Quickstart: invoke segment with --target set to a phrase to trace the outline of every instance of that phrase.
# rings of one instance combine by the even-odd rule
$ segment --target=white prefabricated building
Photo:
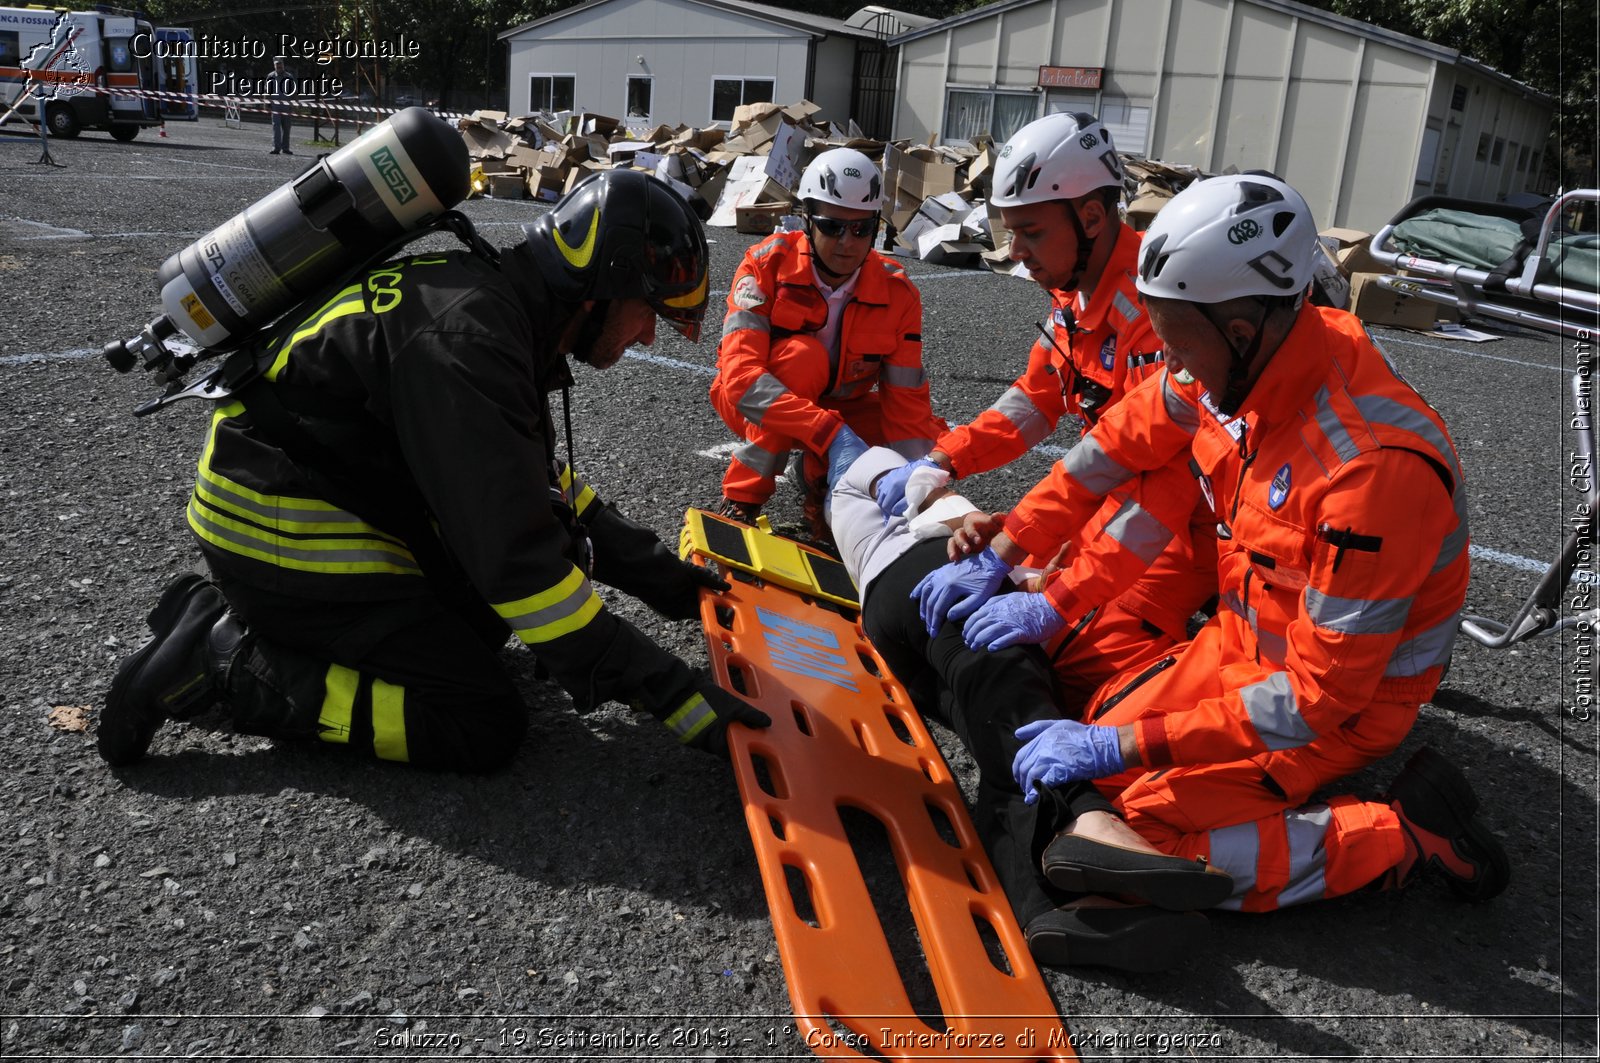
[[[592,0],[499,34],[508,44],[508,109],[513,113],[546,110],[586,110],[624,118],[630,123],[703,125],[731,119],[737,105],[758,102],[792,103],[806,98],[818,104],[824,117],[840,122],[853,117],[869,136],[888,137],[893,108],[893,63],[884,37],[930,20],[873,7],[842,21],[738,0]]]
[[[1119,150],[1211,171],[1259,168],[1278,173],[1305,194],[1320,224],[1376,230],[1416,195],[1430,194],[1491,200],[1538,188],[1553,100],[1456,51],[1286,0],[1006,0],[890,38],[898,50],[898,90],[893,135],[905,139],[966,139],[983,132],[1001,141],[1029,120],[1056,111],[1088,111],[1104,119]]]

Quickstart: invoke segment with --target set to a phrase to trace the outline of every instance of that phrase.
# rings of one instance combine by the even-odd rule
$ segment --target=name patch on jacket
[[[1291,467],[1289,463],[1285,463],[1274,476],[1270,484],[1268,499],[1269,507],[1274,511],[1280,509],[1285,502],[1291,486]]]
[[[741,309],[750,309],[763,304],[766,300],[766,296],[755,277],[748,274],[740,278],[736,285],[733,294],[733,303]]]

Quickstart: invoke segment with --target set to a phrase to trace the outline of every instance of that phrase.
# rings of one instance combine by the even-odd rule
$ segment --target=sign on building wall
[[[1039,87],[1054,88],[1100,89],[1104,68],[1049,66],[1043,66],[1039,67],[1038,83]]]

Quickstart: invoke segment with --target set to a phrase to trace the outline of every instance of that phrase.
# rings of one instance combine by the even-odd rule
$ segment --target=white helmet
[[[1190,185],[1164,206],[1143,236],[1137,289],[1143,294],[1209,305],[1245,296],[1296,297],[1304,292],[1313,278],[1318,235],[1310,209],[1301,195],[1281,180],[1255,172],[1210,178]]]
[[[861,152],[850,148],[834,148],[821,153],[807,166],[801,178],[798,195],[802,201],[816,200],[847,208],[878,211],[882,202],[882,180],[879,170],[869,157]]]
[[[1001,207],[1013,207],[1048,201],[1076,199],[1101,187],[1122,188],[1123,170],[1109,133],[1097,118],[1086,113],[1052,113],[1028,124],[1011,137],[1002,148],[993,172],[991,204]]]

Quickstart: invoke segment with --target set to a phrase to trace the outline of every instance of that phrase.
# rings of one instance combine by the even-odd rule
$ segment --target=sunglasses
[[[811,222],[819,233],[831,239],[840,239],[847,232],[859,238],[870,238],[875,234],[879,221],[877,217],[855,221],[846,221],[813,214]]]

